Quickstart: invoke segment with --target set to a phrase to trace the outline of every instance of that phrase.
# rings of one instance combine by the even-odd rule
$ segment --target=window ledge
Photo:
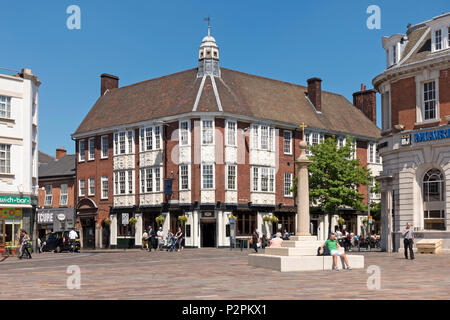
[[[0,122],[4,122],[10,124],[15,124],[15,119],[9,118],[0,117]]]
[[[417,122],[413,125],[418,126],[430,124],[439,123],[441,122],[441,119],[431,119],[429,120],[425,120],[421,122]]]
[[[16,175],[15,174],[11,173],[0,173],[0,178],[12,178]]]
[[[163,191],[156,191],[154,192],[146,192],[142,193],[142,192],[138,195],[142,195],[157,194],[163,194]],[[182,191],[186,191],[188,190],[184,190]]]
[[[102,157],[99,159],[103,160],[107,160],[109,158],[107,157]]]

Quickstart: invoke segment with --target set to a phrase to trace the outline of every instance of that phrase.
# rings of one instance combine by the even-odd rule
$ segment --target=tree
[[[367,207],[363,202],[363,195],[358,192],[358,186],[370,184],[372,180],[370,172],[366,167],[361,166],[360,160],[356,156],[353,160],[352,138],[347,137],[347,142],[345,146],[338,147],[335,137],[326,139],[323,143],[313,146],[308,146],[312,154],[309,158],[312,161],[308,167],[309,175],[310,201],[323,211],[329,213],[330,220],[332,214],[336,214],[339,208],[349,207],[357,210],[366,211]],[[294,178],[294,184],[292,191],[296,193],[298,181]]]

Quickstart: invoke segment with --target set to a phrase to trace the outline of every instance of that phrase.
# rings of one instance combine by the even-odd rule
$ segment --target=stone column
[[[307,143],[304,141],[300,141],[300,156],[296,159],[295,163],[297,167],[298,171],[297,201],[297,225],[296,236],[310,236],[310,210],[309,191],[309,185],[308,166],[311,161],[307,158],[306,153]]]
[[[136,220],[137,218],[137,222],[135,225],[135,246],[140,247],[142,247],[142,240],[143,228],[143,224],[142,213],[136,213],[135,216]]]
[[[114,248],[117,247],[117,215],[115,214],[111,214],[110,217],[111,221],[110,228],[110,246]]]

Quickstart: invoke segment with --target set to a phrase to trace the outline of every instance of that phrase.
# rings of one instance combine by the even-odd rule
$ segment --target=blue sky
[[[371,80],[385,69],[385,56],[381,44],[382,36],[405,32],[407,23],[416,24],[450,10],[448,0],[419,1],[335,0],[308,1],[304,0],[256,1],[200,1],[182,0],[152,1],[92,0],[12,1],[0,0],[0,38],[2,42],[0,53],[0,66],[16,69],[28,67],[41,79],[39,122],[39,150],[54,155],[57,146],[64,146],[70,152],[74,152],[74,143],[70,137],[100,95],[100,73],[109,73],[119,76],[121,86],[195,67],[198,47],[207,30],[206,22],[202,19],[210,14],[212,21],[212,33],[221,49],[221,66],[249,73],[304,85],[309,77],[323,78],[323,89],[342,94],[352,102],[352,93],[359,89],[362,82],[371,88]],[[369,5],[378,5],[381,9],[381,30],[369,30],[366,26],[367,15],[366,10]],[[81,30],[68,30],[66,8],[74,3],[81,8]]]

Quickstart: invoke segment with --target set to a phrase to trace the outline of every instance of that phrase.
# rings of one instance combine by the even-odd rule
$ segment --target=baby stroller
[[[176,249],[177,239],[176,237],[172,237],[167,244],[167,250],[165,251],[169,251],[171,252],[175,250]]]

